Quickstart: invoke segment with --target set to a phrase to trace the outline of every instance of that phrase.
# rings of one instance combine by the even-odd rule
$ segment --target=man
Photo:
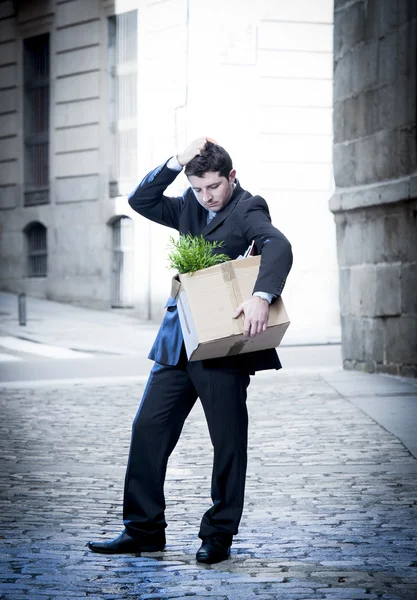
[[[214,505],[203,515],[199,533],[202,544],[196,555],[197,561],[212,564],[228,558],[233,537],[237,532],[243,508],[247,458],[247,437],[248,421],[246,398],[250,375],[259,370],[281,368],[275,349],[254,352],[236,356],[200,361],[187,361],[175,300],[171,297],[166,304],[167,311],[149,357],[155,361],[133,427],[129,458],[125,482],[123,515],[125,530],[115,539],[105,542],[88,542],[92,551],[106,553],[137,553],[163,550],[165,543],[165,503],[163,487],[168,459],[178,441],[184,422],[198,397],[202,402],[214,451],[211,493]],[[263,198],[251,195],[240,186],[230,157],[224,149],[206,138],[198,138],[180,154],[148,174],[129,198],[129,203],[134,210],[155,222],[174,228],[182,234],[203,235],[206,240],[225,242],[219,251],[227,254],[233,259],[244,253],[253,240],[257,254],[261,254],[261,264],[253,295],[236,310],[235,318],[244,312],[244,332],[247,337],[257,335],[266,329],[270,303],[280,295],[292,263],[291,245],[282,233],[272,226],[267,205]],[[168,197],[163,194],[184,166],[190,185],[181,197]]]

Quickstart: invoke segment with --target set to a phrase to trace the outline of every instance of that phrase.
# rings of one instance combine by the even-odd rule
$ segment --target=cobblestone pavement
[[[199,545],[197,534],[200,517],[210,504],[209,489],[212,454],[202,410],[197,404],[190,417],[169,466],[167,482],[167,547],[164,553],[123,556],[107,556],[90,553],[84,545],[90,539],[108,538],[120,532],[122,488],[132,420],[143,389],[143,383],[109,384],[78,384],[2,390],[0,434],[1,457],[1,600],[120,599],[180,599],[189,597],[214,600],[288,600],[376,600],[417,600],[417,462],[400,441],[332,388],[319,374],[294,372],[255,377],[249,393],[250,427],[250,449],[246,504],[239,534],[235,539],[230,560],[213,566],[196,564],[194,555]]]

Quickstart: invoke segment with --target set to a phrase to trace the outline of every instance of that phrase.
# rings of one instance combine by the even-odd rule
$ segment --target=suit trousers
[[[231,536],[237,533],[243,509],[247,461],[247,443],[248,417],[246,401],[250,376],[246,371],[220,369],[207,367],[203,361],[187,362],[182,351],[182,358],[176,367],[154,364],[138,412],[133,422],[131,443],[125,481],[123,516],[124,524],[129,534],[139,540],[146,540],[147,536],[163,534],[166,526],[164,484],[168,460],[180,436],[185,421],[199,396],[204,411],[214,452],[211,491],[213,505],[202,517],[199,534],[200,539],[214,533],[223,533]]]

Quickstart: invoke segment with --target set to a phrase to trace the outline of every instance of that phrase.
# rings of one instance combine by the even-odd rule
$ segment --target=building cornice
[[[348,211],[401,202],[417,198],[417,172],[402,178],[365,185],[346,188],[338,188],[329,201],[329,209],[334,214]]]

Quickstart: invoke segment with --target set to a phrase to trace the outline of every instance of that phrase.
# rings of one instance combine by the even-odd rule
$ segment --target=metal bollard
[[[18,298],[18,307],[19,325],[24,326],[26,325],[26,294],[24,293],[19,293]]]

